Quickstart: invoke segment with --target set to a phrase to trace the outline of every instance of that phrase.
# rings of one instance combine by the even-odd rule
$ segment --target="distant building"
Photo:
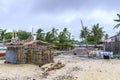
[[[119,42],[120,40],[120,34],[116,34],[118,35],[115,35],[111,37],[104,41],[107,42]]]
[[[104,46],[104,50],[106,51],[113,52],[113,54],[120,54],[120,34],[116,34],[118,35],[115,35],[111,37],[106,40],[105,39]]]

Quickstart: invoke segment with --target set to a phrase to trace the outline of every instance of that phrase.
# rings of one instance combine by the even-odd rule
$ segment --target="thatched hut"
[[[35,41],[26,42],[20,43],[22,42],[11,43],[7,44],[8,49],[6,53],[6,62],[15,63],[31,63],[41,65],[48,63],[53,62],[53,51],[51,45],[45,42],[38,40],[33,40]]]

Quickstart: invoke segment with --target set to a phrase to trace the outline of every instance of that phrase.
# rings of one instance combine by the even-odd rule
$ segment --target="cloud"
[[[12,13],[12,12],[14,13],[16,12],[25,13],[23,12],[28,13],[26,12],[31,13],[29,12],[34,13],[46,13],[50,14],[49,13],[53,14],[55,13],[56,15],[56,12],[61,13],[63,13],[65,11],[75,11],[75,12],[77,11],[86,12],[96,9],[100,8],[101,9],[105,9],[110,10],[112,9],[119,10],[119,5],[120,1],[118,0],[110,0],[108,3],[108,0],[0,0],[0,9],[2,8],[3,10],[8,11]]]
[[[56,12],[61,13],[67,10],[68,12],[68,10],[72,11],[70,10],[79,11],[84,11],[86,12],[97,8],[104,9],[110,9],[108,10],[114,9],[119,10],[119,5],[120,1],[118,0],[108,0],[110,1],[106,0],[35,0],[33,6],[33,11],[36,12],[45,12],[52,13]]]
[[[99,10],[100,9],[91,11],[87,17],[87,20],[91,20],[94,19],[97,23],[97,21],[105,24],[109,24],[113,22],[113,19],[117,18],[116,17],[116,13],[118,12],[114,11],[111,11]]]
[[[119,10],[120,4],[119,6],[120,1],[118,0],[78,0],[0,0],[0,26],[5,26],[2,28],[13,29],[17,29],[15,30],[22,29],[30,31],[31,31],[31,26],[33,26],[37,29],[38,28],[42,28],[46,31],[48,31],[53,27],[60,29],[63,29],[63,27],[67,27],[72,33],[75,37],[77,40],[79,37],[81,27],[80,20],[82,19],[84,23],[85,26],[89,26],[90,27],[95,24],[100,23],[100,24],[110,35],[114,34],[116,30],[112,31],[113,26],[116,24],[113,20],[113,19],[117,18],[116,13],[119,13],[120,9]]]

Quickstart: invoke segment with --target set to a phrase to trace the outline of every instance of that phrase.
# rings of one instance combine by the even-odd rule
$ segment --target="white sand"
[[[38,78],[36,79],[40,79],[41,75],[40,72],[41,74],[41,70],[38,66],[29,64],[7,64],[3,62],[5,61],[1,60],[0,63],[0,80],[32,80]]]
[[[77,58],[78,59],[70,57],[66,56],[67,57],[60,56],[62,57],[55,60],[60,60],[66,64],[66,66],[60,70],[53,71],[50,77],[51,79],[51,77],[55,77],[60,76],[58,75],[63,75],[63,76],[67,74],[68,75],[72,76],[76,79],[74,80],[120,80],[120,60],[113,59],[111,60],[95,60],[91,59]],[[68,80],[70,79],[65,79]],[[56,75],[57,73],[57,76]]]
[[[70,56],[58,56],[60,57],[56,57],[55,60],[56,62],[60,60],[62,63],[66,64],[66,66],[58,70],[55,70],[48,72],[48,74],[47,78],[42,78],[42,74],[41,70],[37,65],[27,64],[4,64],[2,59],[0,62],[0,80],[34,80],[32,79],[39,80],[120,80],[120,60],[113,59],[111,60],[97,60],[81,58],[77,58]]]

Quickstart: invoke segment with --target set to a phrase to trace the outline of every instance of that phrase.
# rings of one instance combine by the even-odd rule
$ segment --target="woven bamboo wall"
[[[36,44],[33,44],[27,45],[18,50],[18,61],[21,63],[27,63],[41,65],[48,63],[53,62],[53,54],[51,50],[52,49],[48,49],[50,48],[46,45],[39,45],[35,43]]]

